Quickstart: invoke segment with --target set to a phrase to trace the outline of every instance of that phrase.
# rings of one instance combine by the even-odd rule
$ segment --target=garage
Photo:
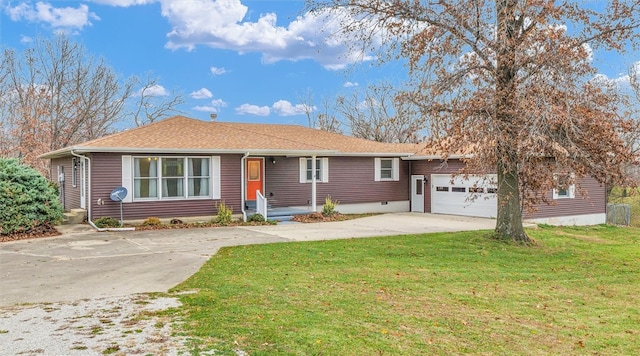
[[[466,216],[496,218],[497,212],[497,200],[496,196],[497,190],[496,186],[497,175],[486,175],[468,176],[466,180],[461,176],[457,176],[452,180],[452,176],[448,174],[432,174],[430,179],[431,183],[431,212],[434,213]]]

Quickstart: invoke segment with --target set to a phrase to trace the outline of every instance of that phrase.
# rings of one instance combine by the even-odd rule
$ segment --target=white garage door
[[[496,195],[497,189],[495,183],[497,180],[497,175],[477,176],[469,176],[466,180],[461,177],[455,177],[452,184],[452,177],[448,174],[435,174],[431,176],[431,209],[432,213],[495,218],[497,214],[497,202]]]

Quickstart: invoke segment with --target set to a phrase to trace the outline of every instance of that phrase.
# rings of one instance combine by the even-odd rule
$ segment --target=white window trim
[[[324,158],[316,157],[316,159],[321,161],[321,167],[320,178],[315,180],[318,183],[329,183],[329,158],[325,157]],[[307,180],[307,160],[311,159],[311,157],[300,157],[299,160],[300,164],[299,165],[299,183],[311,183],[313,180]]]
[[[127,195],[123,201],[125,203],[164,200],[192,200],[221,199],[220,164],[220,156],[166,156],[152,155],[140,156],[122,155],[122,186],[127,189]],[[150,157],[157,157],[159,161],[157,167],[158,172],[156,177],[158,184],[158,196],[151,198],[134,198],[135,193],[134,190],[134,166],[136,158],[147,158]],[[162,158],[183,158],[185,167],[183,177],[184,187],[183,189],[184,195],[180,197],[163,197],[161,188],[162,184]],[[189,179],[187,166],[190,158],[209,158],[209,196],[188,196],[188,180]]]
[[[571,199],[575,198],[575,184],[572,184],[567,187],[567,195],[561,195],[559,194],[559,190],[555,188],[553,190],[553,198],[554,200],[567,199]],[[574,172],[570,174],[571,179],[575,181],[575,177]],[[553,178],[557,181],[559,173],[555,173]]]
[[[395,157],[396,158],[375,158],[374,165],[374,181],[399,181],[399,158]],[[382,166],[381,164],[382,160],[392,160],[392,178],[381,178],[381,172]]]

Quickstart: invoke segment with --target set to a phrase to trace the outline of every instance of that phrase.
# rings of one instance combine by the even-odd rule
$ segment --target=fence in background
[[[630,204],[607,204],[606,219],[608,224],[629,226],[631,221],[630,219],[631,215]]]

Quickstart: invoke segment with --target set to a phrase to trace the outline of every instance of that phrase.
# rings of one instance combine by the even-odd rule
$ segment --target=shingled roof
[[[417,151],[419,146],[411,144],[391,144],[372,141],[297,125],[259,124],[203,121],[182,116],[177,116],[153,123],[47,153],[40,158],[53,158],[69,155],[71,151],[79,153],[96,152],[134,152],[225,153],[280,154],[355,155],[407,156]]]

